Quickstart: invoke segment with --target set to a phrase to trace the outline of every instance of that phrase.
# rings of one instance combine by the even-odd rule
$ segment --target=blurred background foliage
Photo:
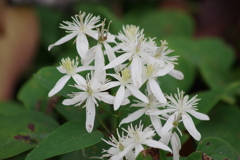
[[[47,47],[66,34],[63,30],[59,29],[59,24],[63,21],[71,21],[71,17],[81,11],[94,14],[106,18],[107,22],[111,21],[110,33],[116,34],[122,29],[122,25],[131,24],[138,25],[144,29],[146,37],[156,37],[156,41],[159,45],[161,40],[167,40],[169,48],[175,51],[170,55],[180,55],[178,64],[176,68],[184,73],[185,78],[181,82],[167,75],[158,79],[163,92],[168,94],[177,92],[177,87],[192,95],[198,94],[201,99],[198,106],[199,111],[210,115],[210,121],[202,122],[195,120],[197,127],[203,138],[210,137],[222,138],[231,147],[235,148],[238,153],[240,149],[240,40],[240,11],[237,6],[240,6],[240,2],[236,0],[225,1],[211,0],[165,0],[159,1],[155,0],[147,1],[142,0],[94,1],[79,1],[75,0],[67,1],[35,1],[13,1],[0,2],[0,40],[1,84],[0,97],[3,102],[0,103],[0,159],[7,159],[12,160],[23,159],[36,145],[40,143],[40,148],[48,149],[49,144],[40,142],[50,134],[49,139],[53,137],[51,133],[57,128],[56,132],[60,130],[59,126],[68,121],[63,127],[72,127],[79,122],[85,122],[85,110],[79,107],[65,106],[61,104],[62,99],[58,96],[51,98],[47,98],[47,93],[61,76],[54,67],[45,67],[53,65],[57,66],[61,58],[66,57],[76,58],[77,54],[75,46],[70,42],[54,48],[48,53]],[[47,157],[41,157],[46,158],[65,160],[74,159],[86,159],[90,156],[101,156],[102,148],[109,148],[101,142],[96,145],[82,150],[80,146],[63,151],[54,151]],[[185,133],[181,141],[185,142],[179,155],[186,157],[197,149],[197,143]],[[102,109],[98,107],[95,127],[103,131],[97,118],[106,119],[107,115]],[[64,97],[73,90],[67,86],[58,94]],[[130,108],[122,111],[121,118],[132,112],[135,108]],[[44,151],[34,149],[32,154],[46,153]],[[111,133],[115,123],[108,122]],[[106,110],[111,110],[111,106],[105,106]],[[147,117],[141,119],[147,123]],[[73,84],[72,80],[67,84]],[[54,142],[59,140],[53,138]],[[98,142],[94,140],[93,144]]]

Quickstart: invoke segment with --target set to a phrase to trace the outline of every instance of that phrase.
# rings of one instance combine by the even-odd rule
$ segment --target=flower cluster
[[[130,160],[135,159],[140,152],[144,150],[144,147],[152,147],[161,149],[166,151],[173,152],[174,160],[179,160],[179,152],[181,145],[178,135],[176,132],[178,130],[181,136],[181,132],[178,128],[179,123],[182,122],[192,137],[199,141],[201,137],[188,113],[201,120],[209,120],[208,116],[198,112],[196,107],[198,99],[194,97],[188,100],[188,96],[184,96],[184,92],[178,90],[178,93],[174,95],[165,95],[162,91],[157,78],[168,74],[177,79],[182,80],[184,77],[181,71],[175,70],[175,67],[178,56],[168,56],[174,51],[169,49],[166,41],[161,41],[161,46],[158,46],[154,38],[146,38],[144,34],[144,30],[134,25],[129,25],[123,26],[123,30],[116,35],[109,33],[109,25],[105,28],[105,20],[100,23],[100,17],[80,12],[79,14],[72,18],[74,22],[63,21],[59,28],[67,30],[67,35],[48,47],[49,50],[56,46],[64,43],[75,37],[76,46],[80,61],[78,61],[78,57],[74,60],[67,58],[62,60],[57,70],[65,75],[60,79],[49,93],[49,97],[53,96],[63,89],[69,79],[72,77],[75,82],[72,86],[78,89],[78,92],[69,93],[70,98],[63,101],[63,105],[72,105],[86,107],[86,131],[91,132],[93,131],[96,112],[100,100],[113,106],[113,110],[117,111],[122,106],[131,103],[128,96],[132,96],[139,100],[130,106],[141,108],[125,117],[127,118],[122,119],[119,125],[132,122],[144,115],[149,116],[153,127],[149,126],[144,129],[141,123],[134,128],[131,123],[127,130],[123,128],[127,135],[117,133],[118,138],[111,136],[109,141],[103,140],[111,146],[102,157],[109,157],[113,160],[120,160],[124,157]],[[96,45],[90,48],[88,38],[92,38],[96,40]],[[78,73],[90,70],[85,78]],[[109,89],[117,87],[117,92],[113,94],[109,92]],[[158,141],[152,139],[156,133],[161,137]],[[144,87],[146,90],[144,93],[139,89]],[[162,125],[161,119],[166,120],[165,124]],[[171,141],[171,150],[167,145]],[[110,62],[106,65],[105,58]]]

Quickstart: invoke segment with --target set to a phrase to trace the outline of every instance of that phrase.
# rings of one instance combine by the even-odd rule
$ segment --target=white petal
[[[48,97],[51,97],[60,91],[71,77],[72,76],[66,75],[62,77],[57,81],[57,83],[56,84],[48,94]]]
[[[89,30],[84,32],[86,33],[86,34],[90,36],[96,40],[98,40],[98,32],[94,30]]]
[[[133,143],[131,143],[125,147],[123,151],[118,154],[117,154],[113,156],[112,156],[110,160],[121,160],[127,153],[133,149],[135,144]]]
[[[120,64],[121,64],[127,60],[127,59],[131,57],[132,53],[126,53],[118,57],[112,61],[107,65],[104,67],[105,70],[111,68],[115,67]]]
[[[107,55],[110,62],[116,58],[116,57],[113,50],[109,44],[105,43],[103,43],[106,50]]]
[[[76,69],[76,73],[88,70],[94,70],[94,66],[81,66]]]
[[[114,102],[114,110],[116,111],[120,106],[124,98],[125,92],[125,86],[123,85],[121,85],[116,94]]]
[[[185,111],[189,113],[192,115],[196,118],[202,120],[210,120],[209,116],[205,114],[198,112],[194,111],[196,110],[189,109]]]
[[[195,139],[199,141],[201,139],[201,135],[197,130],[193,122],[191,117],[187,114],[183,114],[182,117],[183,122],[185,127],[191,136]]]
[[[94,93],[94,97],[95,97],[99,100],[109,104],[113,104],[114,102],[115,97],[106,93],[107,94],[99,93]]]
[[[152,78],[151,78],[148,80],[149,86],[152,92],[158,101],[165,104],[167,102],[165,97],[162,92],[158,83]]]
[[[95,116],[95,105],[92,97],[91,96],[88,100],[87,98],[86,107],[86,130],[90,133],[92,132],[94,124]]]
[[[158,148],[166,151],[172,152],[172,150],[166,145],[159,141],[154,141],[156,140],[148,139],[150,140],[146,140],[145,143],[147,145],[154,148]]]
[[[132,60],[131,67],[131,71],[133,83],[137,88],[140,88],[142,84],[142,64],[141,60],[139,56],[135,56]]]
[[[66,99],[61,103],[68,106],[70,105],[73,105],[77,103],[82,103],[86,100],[88,96],[86,92],[79,92],[78,95],[71,99]]]
[[[168,144],[170,140],[171,135],[172,135],[171,131],[169,132],[162,137],[161,138],[159,141],[167,145],[168,145]]]
[[[153,126],[158,135],[160,136],[160,132],[162,128],[162,126],[161,121],[159,117],[154,115],[150,115],[150,119]]]
[[[168,73],[168,74],[177,79],[180,80],[184,79],[184,76],[182,72],[177,70],[174,70],[173,68],[173,70]]]
[[[157,72],[157,76],[163,76],[167,74],[172,70],[173,70],[174,66],[174,65],[170,63],[168,64],[167,64],[163,67],[165,68],[159,69],[161,70]]]
[[[139,143],[135,146],[135,159],[137,157],[140,152],[144,150],[143,146]]]
[[[83,67],[84,66],[88,66],[95,58],[95,57],[97,46],[94,46],[88,50],[86,55],[85,59],[81,59]]]
[[[76,42],[76,45],[78,53],[82,59],[85,59],[86,57],[87,52],[89,48],[89,44],[85,34],[81,32],[81,33],[78,34]]]
[[[97,50],[96,49],[95,62],[95,75],[97,79],[101,82],[104,82],[106,78],[106,72],[103,68],[105,65],[105,61],[103,53],[101,47],[101,46],[100,44]]]
[[[174,120],[177,115],[177,113],[175,113],[171,115],[166,122],[162,128],[160,133],[161,137],[165,136],[174,126],[173,124]]]
[[[73,75],[72,77],[76,83],[80,86],[86,86],[87,85],[86,81],[81,75],[77,74]]]
[[[131,92],[135,97],[139,99],[145,103],[149,103],[149,99],[140,91],[137,89],[138,88],[132,85],[126,85],[126,86]]]
[[[143,109],[140,109],[128,115],[129,116],[125,118],[120,122],[119,127],[121,124],[133,122],[134,121],[140,117],[145,113],[145,108],[141,108]]]
[[[156,111],[150,110],[146,111],[146,114],[149,115],[162,115],[168,113],[174,112],[177,110],[175,109],[163,109],[165,110],[160,110]]]
[[[171,144],[173,152],[173,160],[179,160],[180,154],[179,156],[179,152],[181,148],[181,143],[179,138],[177,134],[174,132],[172,135],[171,140]]]
[[[109,32],[107,38],[106,42],[111,43],[116,43],[115,40],[115,36],[110,33]]]
[[[107,90],[114,87],[121,85],[121,83],[117,81],[111,81],[113,82],[109,82],[103,85],[104,87],[103,86],[104,90]]]
[[[63,37],[53,44],[51,45],[49,45],[48,50],[49,51],[55,46],[60,45],[68,41],[77,35],[77,33],[75,32],[70,34],[69,34]]]

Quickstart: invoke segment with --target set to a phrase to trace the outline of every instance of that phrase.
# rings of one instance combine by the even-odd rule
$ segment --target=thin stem
[[[110,115],[116,118],[120,117],[119,116],[114,114],[110,112],[104,108],[102,107],[105,105],[102,105],[98,107],[100,108]]]
[[[102,126],[110,136],[111,133],[110,130],[106,127],[108,126],[106,126],[98,115],[97,113],[96,116],[98,120]]]

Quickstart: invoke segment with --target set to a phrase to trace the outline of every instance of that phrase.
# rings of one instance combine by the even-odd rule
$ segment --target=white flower
[[[163,103],[162,105],[153,95],[150,95],[148,96],[149,102],[150,103],[140,102],[136,104],[131,105],[133,106],[141,108],[140,109],[128,115],[128,117],[124,118],[120,123],[119,125],[126,123],[129,123],[136,120],[142,116],[144,114],[149,111],[156,112],[154,111],[159,111],[158,107],[163,107]],[[159,115],[149,115],[150,117],[151,122],[156,132],[160,135],[160,133],[162,126],[160,119],[158,116]]]
[[[48,96],[51,97],[57,93],[64,87],[68,80],[72,77],[75,81],[76,83],[76,79],[83,79],[78,73],[82,71],[88,70],[92,70],[95,68],[92,66],[82,66],[78,67],[78,59],[76,56],[76,60],[71,60],[69,57],[65,59],[64,58],[62,59],[59,67],[57,67],[58,71],[66,75],[59,79],[55,86],[53,88],[49,93]]]
[[[115,43],[115,36],[111,35],[108,31],[109,27],[109,25],[106,33],[104,28],[105,24],[105,19],[102,23],[101,28],[101,30],[98,29],[98,39],[99,43],[95,46],[90,49],[87,53],[86,59],[82,59],[83,66],[84,65],[89,65],[94,59],[95,61],[95,76],[101,81],[105,81],[106,73],[106,72],[103,68],[105,65],[104,54],[102,49],[103,45],[105,49],[107,54],[110,61],[116,58],[116,57],[113,50],[109,44],[107,43]]]
[[[143,144],[150,147],[157,148],[167,151],[172,152],[172,150],[166,145],[161,142],[157,141],[152,139],[155,134],[151,127],[150,126],[146,127],[143,131],[143,124],[142,126],[140,121],[139,127],[137,126],[133,127],[132,124],[129,127],[128,125],[128,130],[123,129],[127,134],[127,135],[124,140],[126,145],[122,151],[117,154],[114,155],[110,158],[113,160],[118,160],[122,159],[127,153],[129,153],[133,148],[135,152],[135,158],[137,157],[140,152],[144,150]]]
[[[114,97],[107,92],[103,92],[115,86],[111,84],[113,83],[107,83],[107,81],[104,83],[99,82],[99,80],[92,75],[91,80],[88,73],[86,81],[84,78],[80,79],[77,79],[76,83],[74,87],[78,88],[78,89],[83,91],[81,92],[73,92],[75,93],[68,95],[72,97],[72,99],[65,99],[63,102],[64,105],[72,105],[79,106],[84,102],[86,101],[86,104],[82,107],[86,107],[86,131],[91,132],[93,128],[94,124],[95,114],[95,105],[98,106],[97,100],[102,101],[109,104],[113,104],[114,100]],[[129,103],[127,102],[122,102],[125,103]]]
[[[49,50],[55,46],[60,45],[68,41],[76,36],[77,36],[76,41],[76,45],[78,53],[79,54],[81,58],[85,59],[86,57],[87,52],[89,48],[89,44],[87,39],[86,34],[96,39],[97,39],[97,31],[93,30],[95,28],[101,25],[94,25],[99,22],[100,18],[100,16],[94,17],[96,16],[92,16],[92,14],[88,14],[87,17],[85,12],[81,13],[80,11],[79,15],[75,15],[75,17],[72,17],[73,21],[74,22],[63,21],[63,24],[60,24],[60,28],[68,30],[65,32],[70,33],[53,44],[48,47],[48,51]]]
[[[147,97],[142,93],[140,92],[138,88],[131,84],[131,77],[130,70],[126,69],[125,68],[122,72],[121,70],[121,76],[118,72],[118,74],[108,74],[111,76],[117,79],[120,82],[112,82],[115,83],[117,87],[117,85],[121,85],[120,86],[116,94],[116,96],[114,102],[114,110],[117,110],[120,106],[121,105],[123,100],[124,100],[124,97],[128,97],[126,95],[127,93],[125,87],[130,91],[132,95],[133,95],[137,98],[143,101],[144,102],[148,103],[149,102]]]
[[[171,129],[169,132],[162,137],[161,137],[160,141],[165,144],[168,145],[169,141],[170,141],[173,153],[173,160],[179,160],[179,156],[180,158],[179,152],[181,148],[181,143],[179,138],[176,132],[173,132]]]
[[[155,63],[154,65],[150,64],[146,64],[148,65],[144,66],[143,73],[144,80],[143,83],[147,80],[147,85],[149,90],[152,92],[159,102],[164,103],[166,103],[167,100],[166,99],[162,92],[162,91],[159,85],[156,80],[159,76],[163,76],[170,72],[173,69],[174,65],[170,64],[166,65],[162,67],[160,67]]]
[[[167,65],[171,65],[170,64],[174,65],[179,64],[174,61],[179,60],[176,58],[180,56],[169,56],[167,55],[174,51],[175,50],[170,50],[166,45],[168,44],[165,39],[164,41],[163,41],[161,41],[162,44],[155,54],[154,57],[159,60],[163,62]],[[184,77],[183,73],[177,70],[173,69],[168,73],[168,74],[177,79],[182,80]]]
[[[209,117],[206,115],[202,113],[200,113],[195,110],[197,110],[196,106],[198,103],[196,102],[200,100],[201,99],[196,99],[197,95],[193,97],[189,100],[188,101],[189,97],[188,95],[184,96],[184,92],[182,91],[180,92],[178,88],[178,94],[174,94],[174,98],[172,95],[168,96],[165,97],[171,101],[165,106],[168,106],[167,109],[160,111],[154,112],[156,113],[150,113],[157,115],[165,113],[170,113],[172,114],[168,119],[161,131],[161,136],[165,135],[173,126],[177,126],[178,124],[178,122],[183,121],[185,127],[189,133],[194,139],[199,140],[201,139],[201,135],[200,134],[197,130],[194,124],[192,118],[187,114],[190,114],[196,118],[202,120],[209,120]]]
[[[104,69],[107,69],[112,68],[119,65],[128,60],[130,60],[130,64],[132,77],[133,83],[136,87],[140,88],[142,84],[142,76],[141,78],[142,73],[143,61],[160,61],[150,55],[149,52],[154,52],[152,51],[154,48],[152,46],[153,41],[152,40],[148,41],[144,36],[142,33],[138,34],[137,35],[135,38],[136,40],[135,41],[129,40],[127,36],[120,33],[121,36],[117,36],[122,38],[119,40],[123,41],[119,44],[119,47],[124,53],[115,59],[110,62],[109,64],[104,67]]]
[[[102,155],[102,157],[100,158],[107,157],[111,157],[118,154],[124,150],[127,146],[125,138],[127,138],[124,135],[120,136],[118,130],[117,131],[118,140],[112,135],[111,134],[110,141],[107,141],[103,139],[102,140],[108,144],[112,146],[113,147],[111,147],[107,150],[103,150],[103,152],[107,152],[107,154]],[[130,151],[124,155],[126,159],[127,160],[131,160],[135,159],[134,156],[134,155],[133,151]],[[112,157],[111,159],[113,160]]]

